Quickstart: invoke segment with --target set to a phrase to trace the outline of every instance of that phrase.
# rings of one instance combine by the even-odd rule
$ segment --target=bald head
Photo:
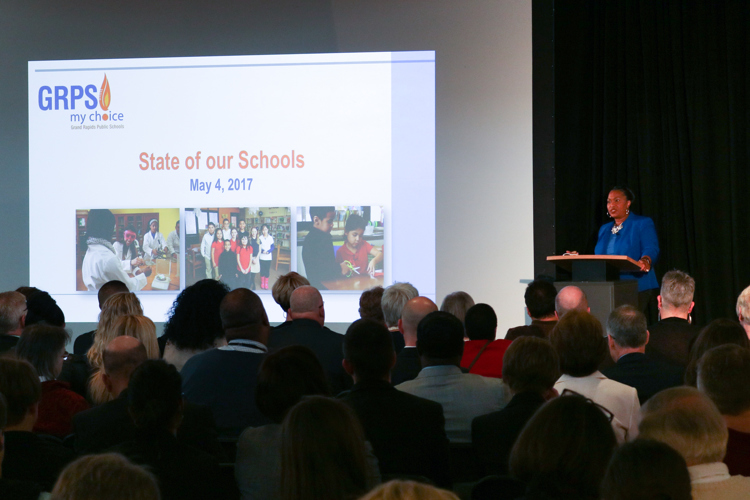
[[[582,312],[589,312],[590,310],[585,292],[576,286],[567,286],[559,291],[555,299],[555,308],[558,319],[560,318],[566,313],[572,310],[576,310]]]
[[[301,319],[310,319],[318,322],[323,326],[325,318],[325,312],[323,306],[323,300],[321,294],[315,287],[307,285],[308,286],[302,286],[294,290],[290,298],[290,307],[288,313],[292,320]]]
[[[417,332],[417,326],[422,319],[430,313],[438,310],[437,306],[433,301],[426,297],[418,296],[406,302],[402,310],[401,317],[398,323],[399,328],[404,337],[405,345],[411,347],[416,346]]]
[[[220,305],[220,315],[225,336],[229,340],[240,338],[256,340],[266,344],[269,327],[269,323],[265,309],[259,296],[246,288],[239,288],[230,292],[225,296]]]
[[[115,398],[119,396],[120,392],[127,387],[131,375],[136,368],[142,363],[148,359],[146,348],[140,340],[134,337],[123,335],[115,338],[107,345],[103,352],[103,361],[104,381],[107,388]]]

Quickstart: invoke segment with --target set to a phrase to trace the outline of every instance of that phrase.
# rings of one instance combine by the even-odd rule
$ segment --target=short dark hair
[[[270,353],[265,357],[259,369],[255,396],[256,404],[261,413],[276,423],[281,423],[289,409],[299,402],[303,396],[318,395],[329,396],[330,391],[325,372],[315,353],[309,347],[298,345],[292,345]]]
[[[136,427],[143,429],[167,429],[173,421],[179,410],[182,399],[182,380],[180,374],[174,366],[162,360],[147,360],[134,370],[128,385],[128,400],[130,412]]]
[[[352,323],[345,334],[343,342],[343,357],[352,364],[356,375],[364,380],[378,380],[388,375],[395,353],[392,337],[385,324],[371,319],[361,319]]]
[[[419,323],[417,329],[417,350],[420,355],[439,360],[448,360],[462,356],[464,345],[464,327],[460,320],[452,314],[444,311],[434,311],[425,316]]]
[[[750,350],[733,344],[728,344],[712,348],[703,354],[698,363],[698,387],[703,392],[714,402],[722,414],[736,416],[750,409],[750,367]]]
[[[103,306],[103,305],[110,296],[119,293],[128,293],[129,291],[127,285],[122,282],[118,280],[111,280],[101,286],[98,292],[97,297],[100,310]]]
[[[714,320],[702,329],[700,333],[696,338],[690,350],[687,367],[685,373],[685,384],[691,386],[695,387],[697,383],[697,370],[698,362],[703,354],[712,348],[720,345],[731,344],[738,345],[744,348],[750,348],[750,342],[744,328],[736,321],[723,318]]]
[[[60,327],[65,327],[65,317],[63,312],[48,292],[40,290],[28,296],[26,305],[28,310],[26,317],[25,325],[28,326],[39,323],[44,323]]]
[[[383,313],[381,301],[385,290],[382,286],[378,286],[365,291],[364,291],[360,297],[359,304],[359,314],[362,319],[372,319],[381,322],[385,325],[385,318]]]
[[[347,219],[345,224],[345,228],[344,232],[347,233],[350,231],[358,229],[365,229],[367,224],[364,218],[356,214],[351,214]]]
[[[207,225],[207,227],[210,226],[216,227],[215,223],[211,222],[210,221]]]
[[[7,425],[12,426],[21,423],[32,405],[38,402],[41,397],[41,384],[37,372],[28,361],[7,357],[0,357],[0,392],[5,396],[7,405]]]
[[[560,375],[558,356],[549,340],[530,336],[522,336],[512,342],[506,351],[503,358],[502,376],[505,383],[513,393],[532,392],[541,393],[553,387]]]
[[[38,374],[50,380],[54,380],[59,374],[54,371],[60,352],[70,340],[70,336],[64,328],[42,324],[37,324],[24,328],[16,347],[16,355],[20,358],[29,361],[36,370]]]
[[[87,228],[86,233],[87,237],[99,238],[108,241],[111,239],[115,226],[115,217],[109,209],[92,209],[88,211],[87,224]]]
[[[465,329],[467,337],[471,340],[495,340],[496,336],[497,322],[497,317],[493,308],[489,304],[479,303],[469,308],[466,314],[465,321]]]
[[[203,279],[186,288],[178,295],[169,311],[169,317],[164,326],[164,337],[173,343],[179,349],[206,349],[212,347],[215,340],[224,336],[219,309],[222,300],[229,292],[229,288],[225,283],[210,279]]]
[[[614,340],[619,347],[638,348],[645,345],[648,339],[647,330],[647,321],[645,315],[633,306],[629,305],[623,305],[613,310],[610,314],[607,321],[607,332]]]
[[[558,322],[550,334],[550,340],[560,359],[560,369],[562,373],[577,377],[587,376],[595,372],[608,354],[608,349],[606,341],[603,336],[602,328],[598,319],[589,313],[573,310],[565,314]]]
[[[524,296],[525,303],[529,311],[529,315],[533,318],[541,318],[555,314],[555,298],[557,294],[557,290],[553,284],[546,280],[542,279],[537,279],[528,284]]]
[[[266,312],[259,296],[251,290],[244,288],[238,288],[225,295],[220,304],[219,308],[222,325],[224,330],[252,325],[261,325],[268,326],[269,324]]]
[[[336,212],[335,206],[310,206],[309,209],[309,213],[312,220],[314,221],[314,218],[317,217],[321,220],[325,218],[328,213],[332,212]]]

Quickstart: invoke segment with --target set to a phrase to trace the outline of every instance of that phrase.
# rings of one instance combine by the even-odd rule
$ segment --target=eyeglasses
[[[610,410],[603,406],[575,391],[565,388],[560,396],[573,396],[582,398],[586,402],[596,407],[601,410],[610,423],[614,420],[614,414]]]

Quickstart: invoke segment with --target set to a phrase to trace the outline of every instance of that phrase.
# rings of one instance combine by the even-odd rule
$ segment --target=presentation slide
[[[179,291],[201,279],[220,279],[232,287],[250,287],[260,294],[272,322],[283,321],[283,314],[270,295],[276,279],[289,271],[299,271],[323,292],[329,322],[354,321],[361,291],[374,286],[410,280],[427,296],[435,295],[435,52],[412,52],[287,55],[29,62],[29,152],[30,282],[54,295],[69,321],[91,321],[98,288],[109,280],[119,279],[140,296],[146,314],[161,322]]]

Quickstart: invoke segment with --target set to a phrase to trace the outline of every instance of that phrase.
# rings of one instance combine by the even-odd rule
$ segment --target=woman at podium
[[[641,272],[621,272],[620,279],[636,279],[638,283],[638,289],[639,309],[649,316],[649,304],[653,302],[655,308],[655,299],[658,294],[658,284],[653,266],[659,256],[659,245],[654,223],[651,218],[635,214],[630,212],[630,207],[634,197],[632,191],[626,187],[614,187],[609,193],[607,199],[607,213],[613,220],[603,225],[599,230],[597,243],[595,249],[595,255],[625,255],[639,262]],[[657,315],[654,311],[654,320]]]

